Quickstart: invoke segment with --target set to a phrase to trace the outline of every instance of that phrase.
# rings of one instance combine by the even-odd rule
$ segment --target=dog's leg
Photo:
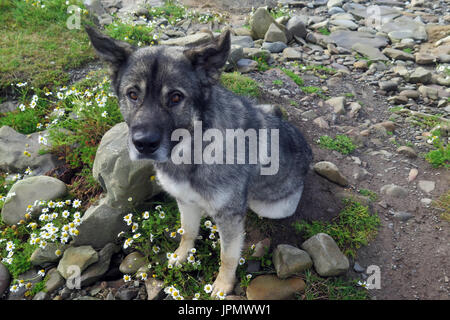
[[[191,250],[194,246],[194,243],[199,231],[200,221],[202,214],[202,209],[195,205],[188,204],[182,201],[177,199],[178,207],[180,212],[181,224],[181,228],[184,229],[179,246],[175,252],[177,259],[170,259],[169,262],[173,265],[179,264],[183,262],[187,259],[190,248]]]
[[[239,261],[244,240],[244,229],[243,216],[232,216],[224,215],[223,219],[214,217],[214,219],[218,227],[220,239],[221,253],[221,264],[219,269],[219,273],[213,285],[212,297],[216,296],[220,292],[227,294],[232,291],[235,281],[236,276],[235,275],[237,266]]]

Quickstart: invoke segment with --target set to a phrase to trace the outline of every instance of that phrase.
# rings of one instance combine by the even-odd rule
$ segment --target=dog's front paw
[[[213,285],[213,290],[211,296],[217,298],[223,298],[228,294],[232,292],[235,280],[234,278],[230,279],[225,279],[225,277],[221,277],[219,273],[219,275]]]

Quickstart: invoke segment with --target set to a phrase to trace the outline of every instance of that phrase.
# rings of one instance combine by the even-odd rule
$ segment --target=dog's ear
[[[103,34],[93,27],[85,25],[85,29],[89,37],[94,48],[100,57],[104,60],[112,64],[114,68],[119,68],[128,58],[135,49],[135,47],[130,44],[126,42],[117,40]]]
[[[230,50],[231,45],[230,38],[230,32],[231,31],[227,30],[218,37],[211,42],[207,44],[191,48],[184,51],[184,55],[190,60],[194,67],[204,70],[208,76],[215,78],[219,73],[219,69],[224,66],[228,58]]]

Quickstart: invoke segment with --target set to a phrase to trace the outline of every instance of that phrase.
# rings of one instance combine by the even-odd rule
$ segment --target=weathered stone
[[[28,167],[32,169],[34,174],[37,175],[43,174],[57,167],[60,162],[55,155],[48,153],[40,155],[39,151],[44,147],[39,142],[39,136],[44,136],[48,133],[46,131],[38,132],[28,135],[24,135],[15,131],[15,130],[8,126],[2,126],[0,129],[0,170],[7,172],[18,172],[23,173]],[[24,153],[26,150],[27,154]]]
[[[398,86],[396,82],[394,81],[380,81],[379,84],[380,89],[388,92],[391,91],[396,91]]]
[[[327,100],[326,99],[326,104],[327,104],[333,108],[333,112],[337,114],[341,114],[345,113],[345,98],[344,96],[340,96],[338,97],[334,97]]]
[[[67,245],[56,243],[48,243],[46,247],[44,248],[37,248],[33,253],[30,258],[31,263],[36,266],[44,266],[44,267],[49,264],[57,262],[61,257],[57,255],[56,255],[55,251],[59,249],[62,254],[67,247]]]
[[[277,246],[273,253],[273,262],[279,278],[284,279],[301,272],[312,267],[312,261],[307,252],[293,246],[285,244],[282,244]]]
[[[408,53],[402,50],[399,50],[391,48],[386,48],[381,52],[385,55],[391,58],[391,59],[400,60],[407,60],[414,61],[415,59],[414,55],[410,53]]]
[[[81,246],[79,247],[71,247],[67,249],[64,253],[62,258],[59,263],[57,269],[63,278],[67,279],[76,271],[73,267],[78,268],[81,273],[90,265],[98,261],[99,257],[97,252],[90,246]]]
[[[328,40],[340,47],[348,49],[352,49],[352,48],[356,43],[360,43],[369,46],[377,48],[384,47],[389,43],[385,37],[377,36],[369,33],[353,31],[342,30],[333,31],[329,36]]]
[[[385,61],[390,60],[382,53],[381,53],[379,49],[370,45],[363,43],[358,43],[360,42],[353,44],[351,48],[355,51],[371,60],[376,61]]]
[[[301,247],[309,253],[313,261],[315,270],[322,276],[336,276],[345,273],[349,267],[349,262],[346,256],[342,253],[333,239],[328,235],[324,233],[319,233],[304,242]]]
[[[10,283],[10,275],[8,270],[0,261],[0,297],[1,297],[8,287]]]
[[[143,255],[136,251],[134,251],[126,256],[123,260],[119,267],[119,270],[124,274],[132,274],[136,273],[139,269],[141,267],[146,264],[147,260],[146,259]]]
[[[283,57],[288,61],[292,61],[301,60],[302,58],[302,53],[294,48],[288,47],[283,50]]]
[[[81,223],[78,227],[79,235],[75,237],[72,243],[77,246],[86,245],[90,245],[96,248],[103,248],[107,243],[116,241],[118,233],[127,229],[127,224],[123,221],[124,211],[116,208],[112,208],[104,199],[100,200],[99,204],[89,207],[81,219]]]
[[[7,197],[8,198],[5,202],[2,209],[1,215],[4,222],[11,225],[17,223],[24,218],[28,205],[33,205],[36,200],[41,200],[45,201],[49,200],[53,200],[64,197],[67,193],[67,187],[63,182],[55,178],[47,176],[36,176],[21,180],[16,182],[9,191]]]
[[[305,283],[302,279],[298,278],[291,278],[283,280],[274,275],[262,275],[258,276],[251,281],[247,289],[246,294],[248,300],[283,300],[292,299],[295,293],[304,291],[305,287]]]
[[[251,59],[241,59],[237,61],[237,67],[239,72],[243,73],[247,73],[252,71],[257,70],[258,64],[257,62]]]
[[[288,41],[284,31],[280,29],[276,23],[272,23],[266,33],[264,39],[264,41],[269,42],[280,42],[287,43]]]
[[[422,65],[431,64],[435,63],[438,59],[439,58],[434,55],[428,54],[420,52],[415,54],[415,62],[418,64]]]
[[[427,193],[431,193],[435,188],[435,182],[433,181],[423,180],[419,180],[418,183],[418,187],[423,191]]]
[[[397,149],[397,152],[406,156],[410,158],[416,158],[417,156],[417,152],[416,154],[415,150],[410,147],[406,146],[402,146]]]
[[[100,184],[106,192],[106,202],[113,207],[118,208],[128,208],[142,203],[161,191],[155,179],[155,172],[151,160],[145,160],[131,161],[128,148],[128,126],[123,122],[116,125],[104,134],[97,151],[93,167],[93,176]]]
[[[397,198],[404,198],[408,196],[408,192],[405,188],[398,186],[394,184],[388,184],[390,185],[385,185],[381,187],[380,192],[392,197]]]
[[[303,17],[299,16],[294,16],[289,19],[289,20],[286,25],[287,30],[295,37],[297,37],[305,39],[307,32],[306,25]]]
[[[47,273],[46,277],[45,288],[48,293],[51,293],[60,288],[65,284],[65,279],[61,276],[57,270],[57,268],[51,268]]]
[[[108,272],[110,265],[112,255],[120,251],[120,247],[112,243],[107,243],[98,253],[98,261],[92,264],[82,273],[81,280],[81,286],[87,286],[92,284],[99,280],[104,275]]]
[[[269,51],[272,53],[277,53],[282,52],[285,48],[286,50],[287,46],[285,43],[279,41],[277,42],[264,42],[261,48]]]
[[[409,81],[412,83],[421,83],[426,84],[430,83],[432,77],[432,73],[429,71],[421,67],[418,67],[411,73],[409,77]]]
[[[208,42],[212,40],[211,35],[208,33],[198,33],[190,35],[183,37],[170,39],[161,41],[160,43],[161,45],[174,46],[195,46],[203,44]]]
[[[317,163],[314,165],[314,171],[320,175],[335,183],[339,185],[344,186],[348,185],[348,181],[347,180],[340,172],[336,165],[330,162],[326,161],[322,161]]]
[[[231,44],[240,46],[243,48],[252,48],[254,47],[254,43],[253,39],[249,36],[232,36],[231,39]]]
[[[275,22],[274,18],[272,17],[266,8],[260,7],[253,14],[250,18],[249,22],[253,39],[264,39],[265,35],[271,24]]]

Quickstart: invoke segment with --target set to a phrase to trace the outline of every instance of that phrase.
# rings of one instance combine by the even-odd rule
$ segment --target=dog
[[[185,261],[197,237],[201,218],[206,212],[215,222],[219,231],[221,260],[219,272],[213,284],[213,297],[219,293],[228,294],[232,291],[236,280],[235,274],[244,240],[244,220],[248,207],[261,217],[278,219],[290,216],[295,212],[302,195],[305,177],[312,159],[311,149],[301,132],[294,126],[283,119],[277,109],[269,105],[259,105],[224,88],[219,82],[221,71],[227,61],[230,50],[230,31],[225,31],[208,43],[192,47],[156,46],[137,48],[128,43],[111,38],[91,27],[85,27],[91,42],[98,55],[111,65],[112,86],[118,98],[122,115],[129,128],[128,148],[131,159],[153,159],[158,181],[164,190],[176,199],[180,213],[181,227],[185,230],[176,253],[178,260],[169,260],[173,265]],[[203,162],[175,163],[173,157],[181,147],[186,153],[186,158],[191,161],[199,147],[190,141],[178,143],[173,138],[173,132],[180,130],[194,135],[196,130],[205,133],[209,130],[219,134],[230,129],[246,131],[270,130],[279,134],[267,138],[272,153],[278,153],[279,162],[271,174],[261,174],[262,170],[268,168],[267,157],[258,158],[257,162],[232,163],[207,163]],[[251,154],[247,142],[243,150]],[[186,147],[193,147],[193,152],[186,151]],[[222,143],[216,136],[217,147]],[[206,143],[203,139],[200,148],[204,148]],[[240,153],[235,152],[234,161]],[[222,161],[227,155],[219,156]],[[232,147],[232,153],[239,147]]]

